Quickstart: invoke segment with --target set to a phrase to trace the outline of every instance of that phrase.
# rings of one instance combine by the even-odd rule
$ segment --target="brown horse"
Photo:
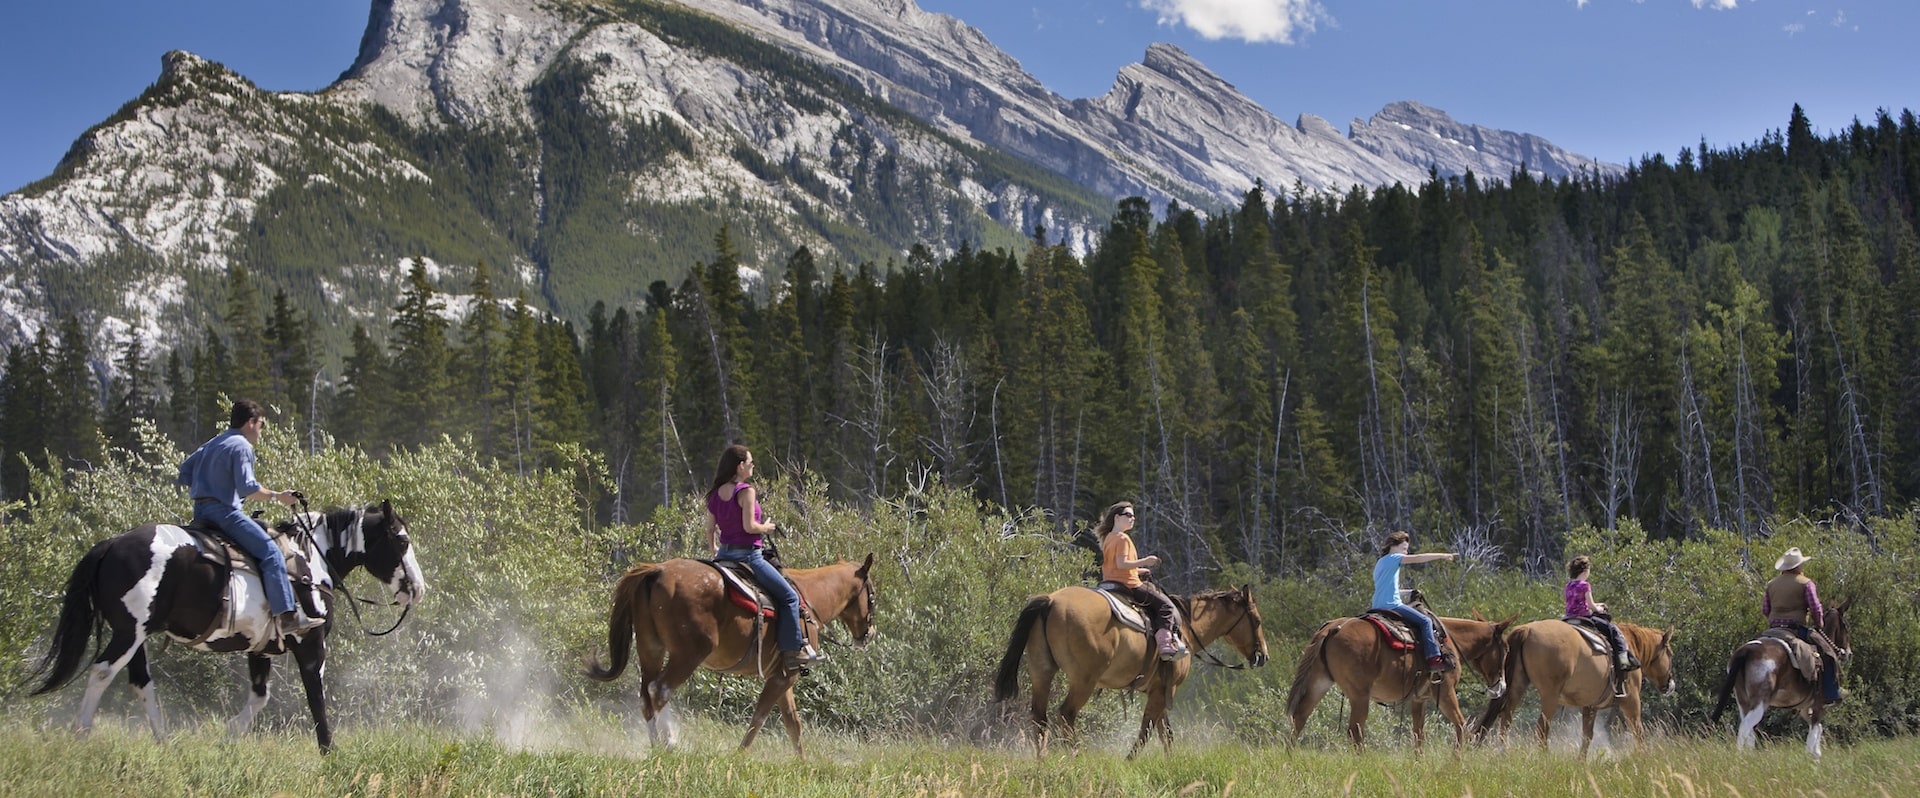
[[[1756,742],[1755,729],[1768,708],[1792,708],[1809,722],[1806,750],[1816,759],[1820,758],[1824,716],[1828,706],[1823,697],[1818,680],[1808,681],[1791,665],[1785,645],[1778,640],[1762,638],[1750,641],[1737,648],[1730,662],[1712,717],[1716,723],[1732,698],[1737,698],[1741,713],[1736,743],[1736,748],[1754,748]],[[1838,651],[1841,665],[1851,659],[1850,638],[1846,614],[1852,602],[1850,598],[1824,609],[1823,631]]]
[[[778,704],[796,754],[804,754],[800,740],[801,726],[793,695],[794,675],[780,667],[773,619],[765,620],[756,641],[753,616],[727,599],[721,578],[714,568],[697,560],[677,559],[663,563],[635,565],[615,585],[609,628],[610,666],[602,667],[596,658],[589,662],[586,676],[599,681],[612,681],[625,670],[633,642],[641,674],[642,711],[653,743],[671,747],[677,740],[677,727],[667,707],[671,694],[701,667],[765,681],[740,748],[749,748],[773,707]],[[869,553],[864,563],[842,562],[821,568],[786,570],[815,619],[841,620],[862,647],[874,636],[875,592],[870,572],[874,557]],[[818,623],[807,623],[806,639],[817,647],[823,630]]]
[[[1426,676],[1414,650],[1392,651],[1375,626],[1358,618],[1340,618],[1323,624],[1310,641],[1297,666],[1286,705],[1293,722],[1288,747],[1294,746],[1311,714],[1328,690],[1337,685],[1349,701],[1348,735],[1356,751],[1362,749],[1364,726],[1372,703],[1391,704],[1409,700],[1416,751],[1424,746],[1426,701],[1434,699],[1455,728],[1455,751],[1463,746],[1465,718],[1460,709],[1456,689],[1460,675],[1458,670],[1448,671],[1431,690],[1421,690]],[[1442,646],[1449,656],[1462,657],[1488,683],[1490,696],[1498,697],[1507,687],[1503,676],[1509,652],[1503,636],[1514,617],[1495,624],[1476,615],[1476,619],[1440,618],[1449,639]]]
[[[1642,668],[1625,674],[1625,697],[1614,699],[1610,656],[1594,653],[1584,637],[1571,624],[1559,619],[1546,619],[1517,627],[1507,636],[1511,652],[1506,669],[1507,693],[1490,702],[1485,714],[1475,724],[1476,735],[1484,734],[1497,716],[1503,737],[1509,731],[1514,710],[1531,684],[1541,694],[1541,716],[1537,726],[1539,744],[1545,748],[1553,719],[1562,705],[1582,709],[1583,730],[1580,752],[1583,759],[1591,743],[1595,719],[1599,710],[1611,707],[1624,718],[1638,744],[1644,744],[1645,732],[1641,721],[1642,681],[1650,681],[1670,696],[1674,691],[1672,641],[1673,633],[1622,622],[1617,624],[1636,658],[1642,663]]]
[[[1170,749],[1173,734],[1167,715],[1176,689],[1189,675],[1192,657],[1160,663],[1147,635],[1119,624],[1106,600],[1092,589],[1075,586],[1032,598],[1018,617],[996,678],[995,699],[1004,702],[1018,693],[1018,668],[1025,654],[1032,686],[1031,709],[1037,754],[1045,755],[1049,732],[1047,706],[1055,674],[1065,670],[1069,689],[1058,710],[1059,726],[1073,740],[1077,715],[1097,688],[1143,691],[1148,697],[1140,730],[1128,756],[1136,755],[1151,732],[1157,729],[1164,749]],[[1200,652],[1222,636],[1256,668],[1269,660],[1261,619],[1249,586],[1233,590],[1214,590],[1191,597],[1188,624],[1181,634],[1193,651]]]

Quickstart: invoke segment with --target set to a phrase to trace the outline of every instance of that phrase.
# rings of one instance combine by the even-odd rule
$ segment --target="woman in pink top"
[[[748,483],[754,468],[751,452],[744,446],[736,444],[728,447],[721,455],[716,475],[705,499],[709,515],[706,527],[708,545],[716,561],[736,561],[746,563],[758,583],[778,606],[776,617],[778,645],[783,654],[783,668],[798,673],[820,658],[812,647],[806,643],[799,615],[799,594],[777,569],[763,555],[764,536],[774,530],[759,507],[755,488]]]

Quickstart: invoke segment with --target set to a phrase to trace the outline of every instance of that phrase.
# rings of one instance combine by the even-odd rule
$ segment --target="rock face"
[[[1133,195],[1209,208],[1232,207],[1256,181],[1330,191],[1426,179],[1429,169],[1502,178],[1522,164],[1544,177],[1619,170],[1569,154],[1537,137],[1462,124],[1427,106],[1398,102],[1344,134],[1317,116],[1286,125],[1177,47],[1155,44],[1100,97],[1072,101],[1051,92],[971,26],[903,0],[693,0],[655,5],[574,0],[374,0],[358,56],[331,88],[315,93],[266,93],[227,69],[184,52],[168,53],[153,87],[80,138],[52,176],[0,200],[0,346],[33,339],[56,307],[93,321],[101,362],[133,335],[170,347],[218,310],[226,270],[241,263],[339,329],[380,318],[410,257],[428,256],[454,292],[483,260],[558,313],[578,318],[593,300],[628,301],[654,279],[677,280],[724,223],[752,268],[775,266],[800,245],[832,261],[883,261],[917,242],[934,247],[1016,245],[1036,226],[1079,248],[1104,228],[1114,200]]]

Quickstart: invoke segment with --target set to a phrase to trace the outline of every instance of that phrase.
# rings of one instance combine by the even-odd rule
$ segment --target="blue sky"
[[[1872,116],[1878,108],[1920,110],[1919,1],[1899,0],[1108,0],[919,0],[929,10],[952,14],[979,28],[1054,91],[1073,98],[1104,94],[1120,66],[1140,60],[1152,41],[1175,42],[1286,122],[1311,112],[1342,128],[1396,100],[1416,100],[1446,111],[1461,121],[1538,134],[1576,152],[1620,163],[1656,152],[1671,155],[1704,139],[1716,146],[1749,142],[1784,126],[1793,103],[1800,103],[1823,133]],[[8,0],[0,5],[0,193],[49,174],[75,138],[141,92],[159,73],[161,53],[180,48],[223,63],[270,90],[316,90],[329,84],[352,62],[368,16],[367,0]]]

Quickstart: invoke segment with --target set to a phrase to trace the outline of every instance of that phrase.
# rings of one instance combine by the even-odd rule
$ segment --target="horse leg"
[[[1422,752],[1424,747],[1426,712],[1426,703],[1424,699],[1415,698],[1409,700],[1409,712],[1414,751],[1417,757]]]
[[[1031,686],[1030,705],[1030,715],[1034,727],[1036,755],[1043,757],[1046,753],[1049,732],[1048,725],[1048,706],[1056,670],[1037,661],[1039,658],[1031,658],[1029,668]]]
[[[1174,695],[1177,691],[1177,686],[1168,686],[1167,704],[1162,713],[1159,725],[1161,741],[1163,745],[1163,753],[1170,753],[1173,739],[1173,731],[1171,727],[1171,705]]]
[[[1757,738],[1755,730],[1763,718],[1768,705],[1764,698],[1754,702],[1750,709],[1747,702],[1750,696],[1742,694],[1739,703],[1742,713],[1740,717],[1736,739],[1736,750],[1756,748]]]
[[[1455,685],[1449,683],[1438,697],[1438,703],[1441,713],[1453,724],[1455,733],[1454,752],[1457,757],[1463,750],[1466,737],[1466,719],[1460,705]]]
[[[165,723],[149,671],[144,646],[136,647],[128,665],[129,684],[141,700],[156,739],[163,738],[165,731]]]
[[[1636,750],[1645,750],[1645,731],[1641,716],[1641,707],[1638,695],[1630,695],[1626,698],[1616,703],[1615,714],[1623,719],[1634,738]]]
[[[228,723],[229,736],[239,736],[249,731],[257,712],[268,703],[270,679],[273,663],[273,658],[258,654],[249,654],[247,658],[249,675],[249,687],[242,708]]]
[[[1809,731],[1806,746],[1808,754],[1817,761],[1822,757],[1821,742],[1823,737],[1824,719],[1826,712],[1826,705],[1821,704],[1807,711],[1807,718],[1809,725]],[[1817,685],[1813,688],[1818,689]]]
[[[1537,741],[1540,748],[1544,750],[1548,745],[1552,723],[1560,708],[1555,696],[1550,695],[1551,691],[1544,686],[1539,690],[1541,697],[1541,714],[1537,724]]]
[[[1354,690],[1349,693],[1350,712],[1347,729],[1349,737],[1356,753],[1363,751],[1363,736],[1365,724],[1371,707],[1368,702],[1368,693],[1364,688]],[[1347,692],[1345,687],[1342,692]]]
[[[300,673],[310,712],[314,722],[317,742],[322,754],[330,751],[332,742],[325,698],[324,678],[325,651],[324,628],[309,634],[293,646],[293,651]]]
[[[1147,739],[1151,731],[1164,722],[1168,707],[1167,689],[1162,685],[1149,692],[1139,732],[1126,758],[1131,759],[1135,757]]]
[[[90,667],[86,686],[76,719],[76,730],[83,734],[90,730],[101,699],[116,674],[141,652],[144,642],[144,638],[135,625],[123,630],[116,628],[109,642]]]
[[[650,741],[671,748],[677,745],[678,727],[669,701],[672,693],[691,678],[711,651],[710,644],[699,650],[692,650],[670,655],[662,672],[644,689],[643,702],[650,706],[655,716],[649,720]]]
[[[1095,680],[1090,677],[1084,680],[1069,680],[1067,695],[1063,700],[1058,710],[1060,726],[1072,746],[1077,749],[1080,744],[1076,723],[1078,713],[1090,699],[1095,689]]]
[[[778,705],[795,752],[796,756],[804,758],[805,754],[801,744],[801,736],[802,726],[794,696],[793,688],[790,684],[780,695]]]
[[[1585,759],[1592,739],[1595,722],[1598,714],[1598,709],[1593,707],[1582,707],[1582,738],[1580,748],[1580,759]]]
[[[765,682],[749,721],[749,727],[740,747],[743,752],[750,747],[776,703],[781,693],[791,689],[791,677],[784,675],[769,677]]]

